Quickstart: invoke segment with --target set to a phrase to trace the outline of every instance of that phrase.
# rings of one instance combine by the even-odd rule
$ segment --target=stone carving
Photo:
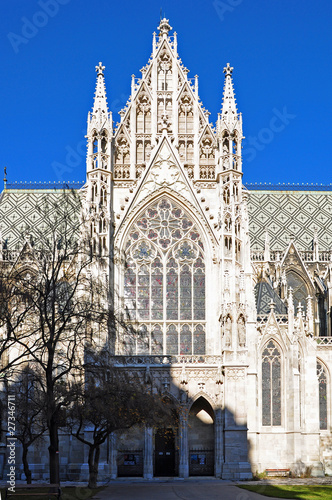
[[[245,375],[245,369],[243,368],[227,368],[226,373],[227,378],[237,380],[244,379]]]
[[[231,347],[232,339],[232,322],[230,316],[227,316],[225,323],[224,329],[225,347]]]
[[[246,331],[245,322],[243,316],[241,315],[238,320],[237,324],[238,334],[238,344],[240,347],[244,347],[246,343]]]
[[[157,159],[151,167],[150,171],[141,191],[141,195],[145,196],[157,190],[162,187],[168,187],[180,194],[190,194],[186,184],[182,179],[181,171],[172,159],[170,151],[164,146]]]

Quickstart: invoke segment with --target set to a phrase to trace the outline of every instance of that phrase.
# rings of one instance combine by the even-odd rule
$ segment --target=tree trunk
[[[26,478],[27,484],[31,484],[31,472],[29,468],[29,464],[27,458],[28,451],[28,447],[27,445],[22,443],[23,449],[22,455],[22,459],[24,470],[24,471]]]
[[[98,470],[100,453],[100,449],[99,445],[97,446],[90,446],[89,451],[88,461],[89,467],[89,479],[88,488],[93,489],[97,487]]]
[[[48,448],[49,452],[49,459],[50,481],[51,484],[60,484],[59,469],[59,453],[58,430],[56,421],[53,415],[49,423],[49,430],[50,444]]]
[[[60,484],[59,465],[59,450],[58,427],[58,412],[56,405],[54,390],[53,369],[54,351],[54,347],[49,349],[48,357],[48,361],[46,369],[46,380],[47,394],[46,398],[47,412],[47,424],[49,435],[50,443],[48,448],[49,452],[49,460],[50,482],[52,484]]]

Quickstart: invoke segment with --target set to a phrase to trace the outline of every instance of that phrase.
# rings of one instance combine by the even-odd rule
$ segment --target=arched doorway
[[[214,412],[211,406],[204,397],[199,397],[193,404],[190,410],[188,420],[188,436],[189,458],[189,475],[194,476],[203,476],[214,475]]]

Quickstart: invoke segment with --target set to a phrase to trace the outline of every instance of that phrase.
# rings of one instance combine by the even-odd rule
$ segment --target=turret
[[[241,152],[241,145],[243,137],[242,130],[242,115],[237,113],[236,101],[233,86],[232,75],[233,69],[228,62],[223,71],[225,74],[225,79],[221,114],[219,114],[217,125],[217,131],[219,142],[219,153],[220,157],[219,166],[219,172],[234,170],[238,172],[242,172]]]
[[[242,212],[245,206],[242,202],[242,170],[241,157],[242,123],[241,118],[237,112],[232,79],[232,73],[233,69],[229,64],[224,68],[225,80],[222,108],[222,112],[218,119],[217,128],[217,132],[219,144],[218,175],[218,179],[220,186],[220,211],[223,215],[222,218],[221,231],[224,242],[224,258],[232,262],[234,267],[237,262],[243,264],[243,258],[241,250],[242,242],[244,235],[244,228],[243,223],[247,216]]]
[[[217,124],[218,153],[217,164],[217,180],[219,184],[219,203],[220,223],[219,230],[220,240],[222,311],[224,333],[230,329],[230,322],[232,322],[232,343],[228,342],[231,352],[245,346],[245,317],[253,321],[254,302],[252,290],[252,285],[248,220],[247,205],[247,194],[243,192],[242,177],[241,144],[243,138],[242,131],[242,119],[237,110],[232,79],[233,68],[228,63],[224,70],[225,78],[222,107]],[[270,252],[266,247],[266,255]]]
[[[91,113],[88,113],[88,125],[87,129],[88,147],[87,173],[100,169],[111,171],[111,150],[112,128],[112,115],[108,110],[104,78],[104,74],[103,72],[105,68],[100,61],[99,66],[96,66],[97,78],[93,109]]]

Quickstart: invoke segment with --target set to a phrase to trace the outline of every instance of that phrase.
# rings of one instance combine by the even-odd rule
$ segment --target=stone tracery
[[[163,353],[163,345],[167,354],[205,354],[205,281],[204,246],[196,225],[185,211],[167,198],[163,198],[148,207],[132,225],[129,231],[125,247],[126,261],[124,277],[125,310],[129,321],[138,321],[149,322],[146,326],[150,340],[145,351]],[[152,326],[151,321],[160,321]]]

